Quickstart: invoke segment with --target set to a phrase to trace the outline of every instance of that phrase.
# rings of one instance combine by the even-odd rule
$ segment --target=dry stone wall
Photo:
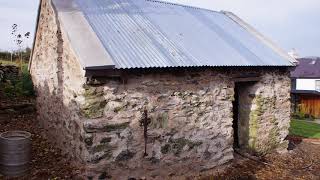
[[[131,75],[124,85],[119,81],[111,81],[101,86],[87,86],[85,95],[86,102],[81,108],[83,116],[89,118],[84,122],[85,140],[89,154],[87,161],[95,167],[104,167],[104,171],[111,172],[114,177],[131,174],[141,175],[146,173],[146,169],[152,173],[165,176],[169,171],[185,173],[195,169],[199,170],[213,167],[227,162],[233,158],[232,140],[232,111],[233,85],[226,75],[222,75],[211,71],[187,73],[181,76],[176,76],[172,73],[141,75]],[[138,124],[145,106],[151,119],[148,133],[149,139],[147,145],[147,157],[143,157],[144,147],[143,128]],[[178,167],[171,170],[172,166]],[[105,166],[111,164],[113,166]]]
[[[282,76],[275,74],[265,74],[262,80],[249,89],[250,93],[255,93],[249,119],[249,148],[259,153],[264,154],[269,152],[274,149],[282,150],[287,148],[288,142],[284,140],[288,134],[290,123],[291,106],[290,99],[291,81],[288,74]]]
[[[60,148],[74,159],[83,159],[84,155],[82,149],[82,141],[80,141],[80,135],[82,127],[82,122],[80,117],[78,114],[79,109],[77,103],[82,100],[81,97],[84,91],[82,87],[85,82],[84,73],[79,64],[70,46],[63,29],[60,25],[58,17],[53,8],[50,0],[43,0],[41,6],[42,10],[40,14],[39,24],[36,36],[35,46],[32,58],[32,63],[30,67],[30,71],[37,95],[37,109],[39,122],[48,132],[48,138],[52,141],[57,143]]]
[[[239,128],[238,130],[240,147],[259,154],[265,154],[275,149],[277,149],[281,151],[287,148],[288,142],[284,140],[288,134],[290,119],[290,86],[290,79],[287,73],[281,73],[265,73],[260,81],[256,83],[242,85],[239,90],[239,99],[240,103],[239,110]]]
[[[16,79],[18,77],[19,73],[19,68],[16,66],[6,65],[2,65],[0,62],[0,83],[2,83],[6,81],[7,80]]]
[[[234,83],[233,78],[245,73],[240,71],[225,71],[206,70],[204,71],[191,71],[177,75],[173,72],[169,73],[130,74],[124,83],[120,81],[107,81],[102,85],[86,86],[85,98],[87,103],[81,105],[81,114],[88,118],[84,123],[85,141],[89,155],[87,161],[93,169],[105,172],[114,177],[126,178],[129,174],[139,178],[140,174],[151,176],[165,176],[171,173],[177,175],[184,174],[214,167],[230,161],[233,157],[233,117]],[[290,118],[290,103],[290,80],[287,73],[275,70],[255,72],[263,78],[258,82],[252,83],[247,87],[242,96],[252,100],[246,120],[245,130],[248,135],[240,138],[246,149],[259,153],[266,153],[275,149],[284,150],[288,143],[283,139],[287,136]],[[146,106],[151,122],[149,129],[149,139],[147,145],[148,157],[143,157],[144,147],[143,129],[139,125],[139,121]]]

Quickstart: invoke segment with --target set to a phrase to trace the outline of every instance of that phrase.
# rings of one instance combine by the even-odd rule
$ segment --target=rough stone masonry
[[[30,69],[37,93],[37,104],[38,118],[43,127],[48,130],[48,137],[77,162],[86,167],[88,177],[126,179],[130,177],[147,177],[158,178],[186,174],[212,168],[226,163],[233,159],[234,130],[233,125],[233,103],[235,95],[235,83],[234,78],[250,72],[262,77],[259,81],[240,87],[239,102],[245,108],[239,108],[239,144],[241,148],[258,153],[264,154],[276,149],[281,150],[286,149],[288,143],[284,140],[288,133],[290,117],[290,80],[288,70],[279,68],[215,69],[206,68],[181,71],[167,70],[142,72],[138,71],[128,72],[120,80],[116,78],[105,78],[98,81],[90,81],[85,78],[85,73],[78,62],[52,6],[48,0],[43,0],[35,46],[32,62]],[[144,148],[143,128],[139,125],[145,107],[151,120],[148,130],[147,156],[143,156]]]

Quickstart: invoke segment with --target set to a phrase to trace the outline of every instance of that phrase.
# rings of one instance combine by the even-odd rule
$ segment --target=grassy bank
[[[18,77],[9,76],[6,80],[5,78],[4,82],[0,82],[0,93],[5,96],[10,97],[28,96],[32,96],[34,95],[33,84],[28,69],[28,64],[24,63],[23,63],[21,68],[19,68],[20,70]],[[6,65],[13,65],[18,67],[20,66],[18,62],[16,63],[17,62],[6,61],[0,60],[0,64],[5,66]]]
[[[300,136],[308,138],[320,138],[320,124],[315,123],[311,122],[304,121],[293,119],[291,122],[290,133],[291,135]]]
[[[13,62],[5,60],[0,60],[0,64],[3,65],[12,65],[17,66],[18,65],[14,60]]]

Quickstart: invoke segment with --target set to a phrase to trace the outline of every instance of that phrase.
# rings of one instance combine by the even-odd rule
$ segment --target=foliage
[[[30,58],[31,50],[29,47],[26,48],[20,51],[13,51],[12,53],[8,51],[0,51],[0,58],[1,60],[11,62],[11,57],[13,61],[18,60],[20,55],[21,54],[23,62],[26,63],[28,62]],[[12,54],[12,58],[11,56]]]
[[[320,124],[315,123],[301,120],[294,119],[291,121],[290,134],[293,135],[300,136],[308,138],[320,138]]]
[[[312,116],[312,115],[304,113],[307,112],[307,108],[306,105],[302,104],[299,104],[297,110],[292,116],[293,118],[300,119],[306,119],[313,120],[316,118]]]
[[[14,76],[9,76],[5,81],[5,82],[0,84],[0,90],[3,91],[4,95],[8,97],[30,96],[32,96],[34,95],[33,84],[31,78],[31,76],[28,71],[27,64],[23,64],[22,69],[18,77]]]

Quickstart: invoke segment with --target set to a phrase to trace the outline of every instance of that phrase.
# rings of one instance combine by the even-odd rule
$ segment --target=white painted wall
[[[296,82],[296,90],[311,90],[315,91],[316,89],[316,81],[319,80],[320,82],[320,79],[297,79]]]

